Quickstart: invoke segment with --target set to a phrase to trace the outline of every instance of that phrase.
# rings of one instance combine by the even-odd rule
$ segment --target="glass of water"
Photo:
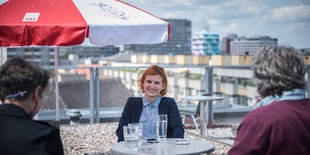
[[[166,139],[167,133],[167,115],[165,114],[159,114],[157,119],[156,122],[156,126],[157,138],[160,139]]]
[[[139,147],[138,148],[139,137],[138,132],[136,128],[132,126],[123,126],[123,130],[125,143],[125,146],[128,150],[133,151],[137,151]]]
[[[142,145],[142,139],[143,125],[142,123],[129,123],[128,126],[130,127],[137,128],[135,129],[136,131],[135,135],[136,134],[137,134],[139,138],[138,139],[138,148],[140,149]]]

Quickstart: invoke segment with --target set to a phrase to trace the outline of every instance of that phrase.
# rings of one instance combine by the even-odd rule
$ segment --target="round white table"
[[[111,147],[110,152],[114,155],[138,155],[136,154],[143,155],[192,155],[206,153],[210,153],[214,151],[214,146],[209,142],[197,140],[190,140],[190,143],[187,145],[176,145],[176,142],[175,144],[177,138],[168,138],[164,140],[163,140],[158,143],[146,144],[142,144],[142,146],[140,150],[136,151],[131,151],[127,149],[126,150],[125,144],[124,142],[116,143]]]

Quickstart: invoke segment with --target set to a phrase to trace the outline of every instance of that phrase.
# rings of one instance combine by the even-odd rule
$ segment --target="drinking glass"
[[[133,151],[137,151],[138,149],[138,145],[139,137],[138,132],[136,128],[137,127],[129,126],[123,126],[124,139],[125,141],[125,146],[128,150]]]
[[[156,126],[157,138],[160,139],[166,139],[167,133],[167,115],[165,114],[159,114],[156,122]]]
[[[142,123],[129,123],[128,126],[131,127],[135,128],[136,132],[134,133],[138,135],[138,147],[140,150],[142,143],[142,139],[143,125]]]

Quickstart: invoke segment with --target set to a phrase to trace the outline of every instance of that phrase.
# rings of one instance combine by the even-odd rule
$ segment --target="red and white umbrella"
[[[112,45],[135,44],[152,44],[165,42],[169,40],[170,34],[170,24],[142,10],[124,2],[117,0],[7,0],[0,0],[0,47],[33,46],[69,46],[82,44],[85,38],[89,38],[90,43],[97,45]],[[56,104],[56,121],[59,121],[59,103],[58,82],[55,82]],[[55,73],[56,71],[55,81],[57,81],[58,63],[57,50],[55,53]]]

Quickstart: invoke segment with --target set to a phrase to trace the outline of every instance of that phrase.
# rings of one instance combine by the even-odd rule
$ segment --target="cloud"
[[[140,1],[134,0],[125,0],[129,3],[137,6],[147,11],[150,9],[155,12],[150,13],[158,13],[157,16],[166,16],[166,14],[176,14],[175,16],[185,17],[193,15],[205,15],[211,18],[221,18],[225,19],[232,18],[241,18],[261,15],[265,10],[266,8],[264,4],[258,1],[240,0],[220,0],[222,1],[214,0],[169,0],[171,1],[163,0],[138,0]]]
[[[279,22],[298,22],[302,21],[309,22],[310,20],[310,7],[309,5],[305,5],[301,4],[297,6],[288,6],[280,8],[275,9],[271,11],[269,18],[272,20]]]
[[[241,26],[237,23],[232,23],[228,25],[225,27],[226,34],[227,33],[235,32],[239,31]]]
[[[0,5],[1,5],[9,0],[0,0]]]
[[[310,0],[293,0],[292,4],[298,5],[301,4],[305,4],[310,5]]]
[[[151,13],[160,18],[172,18],[189,19],[192,23],[192,32],[194,33],[205,25],[206,21],[208,22],[211,32],[219,33],[222,38],[229,33],[236,33],[241,36],[242,35],[248,36],[257,35],[267,35],[278,38],[280,45],[282,41],[290,42],[293,45],[299,47],[309,47],[310,43],[309,41],[310,35],[310,0],[231,0],[168,0],[122,0]]]
[[[190,19],[192,22],[192,31],[195,32],[200,28],[204,26],[206,21],[209,23],[211,30],[220,30],[214,27],[223,27],[225,30],[227,26],[230,29],[238,29],[236,28],[232,28],[233,22],[240,27],[240,24],[236,24],[237,20],[241,20],[253,18],[260,18],[265,14],[267,8],[264,4],[259,1],[239,0],[220,0],[222,1],[214,0],[203,0],[205,1],[197,0],[190,0],[192,1],[184,0],[170,0],[172,1],[160,0],[155,1],[153,0],[140,0],[141,8],[144,9],[144,8],[148,11],[147,7],[152,6],[151,10],[154,15],[164,18],[173,18]]]
[[[229,19],[245,18],[255,16],[259,16],[264,13],[266,9],[265,5],[260,2],[255,1],[241,0],[234,0],[230,1],[226,1],[219,3],[217,3],[213,5],[201,6],[201,9],[205,9],[206,11],[212,18]]]
[[[164,18],[179,18],[178,14],[177,16],[176,13],[168,12],[170,13],[168,13],[161,17]]]
[[[214,19],[210,19],[212,20],[209,20],[209,23],[213,25],[219,24],[219,20]]]
[[[239,20],[232,20],[230,21],[218,21],[214,23],[215,22],[210,22],[210,30],[214,32],[216,32],[220,34],[220,38],[224,37],[225,36],[230,33],[237,33],[239,35],[246,35],[245,32],[248,32],[249,29],[251,29],[251,27],[249,27]]]
[[[291,23],[287,25],[281,29],[282,31],[288,33],[288,32],[295,33],[304,33],[308,34],[309,38],[310,36],[310,23],[303,23],[300,22],[296,23]]]

